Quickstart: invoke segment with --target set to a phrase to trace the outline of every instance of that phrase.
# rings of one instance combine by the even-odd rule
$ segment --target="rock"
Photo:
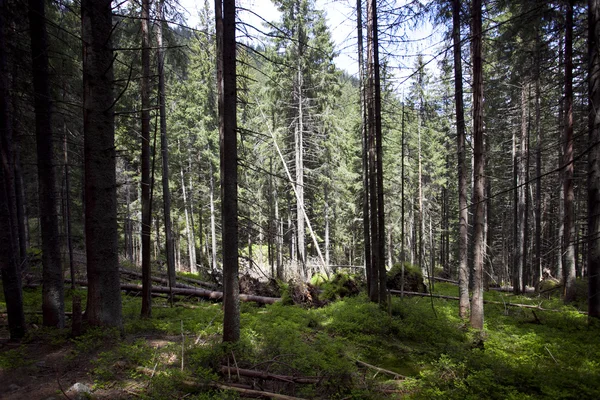
[[[10,384],[8,387],[8,389],[10,392],[17,391],[21,389],[21,387],[15,384]]]
[[[91,389],[86,385],[80,382],[76,383],[68,389],[67,394],[74,400],[83,400],[90,399],[91,397]]]

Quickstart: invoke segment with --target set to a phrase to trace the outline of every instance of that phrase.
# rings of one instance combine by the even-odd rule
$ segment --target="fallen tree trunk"
[[[207,298],[215,300],[221,300],[223,296],[223,292],[210,290],[201,288],[170,288],[162,286],[152,286],[152,295],[161,294],[171,294],[171,290],[174,295],[182,295]],[[262,304],[273,304],[281,300],[281,298],[260,296],[244,294],[239,293],[239,297],[241,301],[250,302],[254,302]],[[132,291],[142,291],[142,285],[125,283],[121,283],[121,290]],[[83,287],[87,287],[87,281],[80,280],[76,280],[76,284]],[[41,286],[38,284],[31,284],[23,286],[33,288]],[[70,280],[66,280],[65,281],[70,282]]]
[[[310,384],[314,384],[319,383],[321,379],[317,377],[303,377],[289,376],[269,373],[269,372],[238,368],[223,366],[222,365],[220,370],[222,374],[233,375],[238,375],[247,377],[263,379],[268,380],[276,380],[291,383]]]
[[[494,301],[488,300],[483,300],[484,304],[489,304],[502,305],[506,307],[515,307],[532,309],[544,311],[558,312],[562,312],[562,310],[542,308],[541,306],[537,305],[532,305],[515,303]],[[459,300],[459,297],[442,295],[431,294],[427,293],[413,292],[403,291],[404,296],[410,296],[431,297],[444,299],[449,300]],[[389,290],[390,293],[396,295],[400,295],[402,292],[398,290]],[[577,311],[578,313],[587,314],[587,312],[581,311]]]
[[[218,285],[211,283],[184,277],[177,277],[177,280],[185,281],[199,285],[207,288],[214,289],[218,288]],[[142,273],[136,271],[120,268],[120,273],[123,274],[133,276],[141,279]],[[156,276],[152,276],[152,282],[160,283],[168,285],[168,279]],[[177,282],[175,287],[188,288],[193,289],[197,287],[190,285],[179,282]]]
[[[223,292],[210,290],[199,288],[192,289],[182,288],[173,288],[172,293],[176,295],[183,295],[207,298],[215,300],[221,300],[223,296]],[[247,302],[255,302],[263,304],[273,304],[281,300],[280,298],[267,297],[243,294],[239,294],[240,300]],[[121,290],[138,291],[142,291],[142,285],[132,284],[121,284]],[[152,286],[152,293],[162,293],[169,294],[171,290],[167,287],[161,286]]]

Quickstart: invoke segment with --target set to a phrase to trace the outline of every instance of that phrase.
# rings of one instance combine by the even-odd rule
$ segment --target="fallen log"
[[[220,383],[211,383],[209,386],[223,390],[230,390],[239,392],[239,393],[251,396],[266,397],[273,399],[280,400],[303,400],[302,398],[294,397],[275,393],[257,390],[240,388],[236,386],[227,385]]]
[[[177,280],[181,280],[186,281],[208,288],[215,289],[219,287],[215,284],[201,281],[190,278],[181,277],[177,277]],[[142,273],[128,269],[120,268],[119,273],[132,276],[142,279]],[[168,279],[162,277],[152,276],[152,281],[158,283],[168,285]],[[179,282],[176,282],[176,287],[187,288],[193,289],[197,287]]]
[[[515,307],[532,309],[544,311],[559,312],[563,312],[563,310],[551,309],[543,308],[538,305],[533,305],[514,303],[488,300],[484,300],[483,303],[486,304],[491,304],[500,305],[508,307]],[[431,294],[427,293],[413,292],[403,291],[404,296],[410,296],[431,297],[444,299],[449,300],[454,300],[458,301],[460,297],[441,295]],[[389,290],[390,293],[396,295],[400,295],[402,292],[398,290],[393,290]],[[581,311],[576,312],[587,315],[587,312]]]
[[[314,384],[318,383],[322,380],[317,377],[288,376],[284,375],[275,374],[264,371],[260,371],[247,369],[237,368],[225,366],[221,366],[220,372],[223,374],[228,374],[234,375],[238,374],[246,377],[263,379],[268,380],[276,380],[291,383],[310,384]]]
[[[223,297],[223,292],[215,291],[199,288],[194,289],[180,288],[172,288],[172,293],[176,295],[183,295],[207,298],[217,300],[221,300]],[[280,298],[275,298],[243,294],[239,294],[240,300],[247,302],[255,302],[263,304],[273,304],[281,300]],[[121,290],[142,291],[142,285],[132,284],[121,284]],[[170,288],[162,286],[152,286],[152,293],[162,293],[169,294],[171,290]]]

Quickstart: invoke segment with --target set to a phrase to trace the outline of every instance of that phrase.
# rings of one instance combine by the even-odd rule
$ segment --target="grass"
[[[92,357],[91,374],[98,388],[138,385],[138,396],[149,399],[165,398],[166,394],[195,399],[237,398],[235,394],[204,386],[219,379],[217,368],[223,363],[288,375],[319,376],[322,382],[314,385],[271,384],[269,389],[307,398],[338,399],[378,399],[391,398],[390,390],[403,398],[416,399],[600,399],[600,327],[588,325],[586,316],[555,298],[547,300],[496,292],[485,293],[486,299],[504,302],[538,304],[561,312],[550,312],[486,304],[484,333],[474,331],[458,318],[457,301],[425,298],[393,298],[389,311],[380,309],[363,295],[337,300],[322,308],[313,309],[277,304],[266,306],[242,303],[240,344],[226,347],[219,342],[223,317],[221,304],[199,301],[169,308],[165,302],[155,301],[152,319],[139,318],[140,303],[138,298],[123,296],[125,340],[117,340],[118,334],[91,330],[79,338],[70,340],[65,333],[52,333],[43,329],[33,333],[28,340],[53,341],[57,347],[69,343],[73,348],[73,357]],[[20,366],[22,349],[0,352],[0,367]],[[407,376],[405,380],[393,380],[391,375],[357,366],[356,359]],[[38,291],[26,291],[25,298],[28,311],[40,306],[40,296]],[[436,284],[435,293],[457,295],[457,287],[447,284]],[[159,346],[151,338],[163,338]],[[182,353],[185,367],[181,371]]]

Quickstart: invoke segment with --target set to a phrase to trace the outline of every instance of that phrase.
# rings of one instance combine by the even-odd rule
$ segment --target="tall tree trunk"
[[[513,283],[513,290],[515,294],[519,294],[524,293],[525,286],[524,273],[525,267],[527,263],[527,252],[526,232],[528,228],[527,223],[527,217],[528,213],[526,200],[528,189],[527,179],[528,153],[528,148],[527,144],[528,138],[528,84],[524,83],[521,88],[521,132],[517,162],[517,184],[516,188],[518,199],[516,209],[517,234],[515,240],[515,261]]]
[[[457,144],[458,172],[459,225],[458,248],[459,300],[459,317],[465,320],[468,316],[470,307],[469,302],[469,291],[468,287],[469,281],[468,254],[468,207],[467,203],[468,189],[466,176],[467,172],[466,164],[465,127],[463,97],[462,66],[460,24],[460,16],[461,0],[453,0],[453,37],[455,104],[456,114]]]
[[[591,150],[588,156],[588,258],[588,314],[590,318],[600,318],[600,145],[600,114],[597,110],[600,105],[600,0],[588,0],[588,30],[589,72],[589,137],[588,142]]]
[[[190,271],[192,273],[195,266],[194,251],[193,235],[192,230],[193,228],[190,223],[189,213],[188,209],[189,207],[189,203],[187,197],[187,191],[185,181],[183,166],[180,171],[181,175],[182,192],[184,205],[185,227],[186,238],[188,245],[188,255]]]
[[[475,206],[474,219],[474,229],[473,292],[471,303],[471,316],[470,321],[473,328],[483,330],[484,315],[483,304],[483,267],[485,251],[484,232],[485,206],[484,202],[485,180],[484,170],[485,160],[483,126],[483,85],[482,62],[482,7],[481,0],[472,0],[472,36],[473,70],[473,130],[474,152],[474,193],[473,197]]]
[[[217,35],[217,60],[219,104],[220,148],[221,160],[222,226],[223,263],[224,305],[223,342],[238,342],[240,335],[240,319],[238,273],[238,264],[237,167],[237,133],[236,108],[237,104],[236,81],[236,64],[235,15],[236,9],[235,0],[216,0],[215,4]]]
[[[141,90],[141,180],[142,228],[142,297],[141,316],[147,318],[151,317],[151,308],[152,304],[151,291],[151,265],[150,261],[151,253],[151,208],[150,195],[151,187],[150,164],[150,37],[149,24],[150,0],[142,0],[141,28],[142,32],[142,48],[141,55],[142,67]]]
[[[58,205],[55,169],[54,164],[55,157],[52,120],[51,99],[48,70],[48,44],[46,28],[45,5],[44,0],[29,0],[29,17],[31,44],[35,115],[35,125],[37,149],[39,200],[39,212],[41,223],[42,247],[43,282],[42,306],[43,314],[43,325],[64,328],[64,291],[62,273],[58,216]]]
[[[161,143],[162,167],[163,212],[164,216],[165,238],[165,246],[169,288],[174,288],[176,281],[173,241],[171,215],[171,195],[169,187],[168,141],[167,136],[166,105],[164,61],[162,21],[164,13],[164,0],[159,0],[158,4],[157,13],[156,35],[157,41],[158,77],[158,85]]]
[[[7,68],[7,43],[5,37],[5,16],[9,10],[6,0],[0,0],[0,164],[0,227],[0,270],[5,301],[7,309],[10,340],[18,340],[24,337],[26,329],[23,307],[23,299],[21,283],[21,275],[16,255],[19,254],[18,245],[18,229],[15,225],[17,218],[14,166],[13,160],[12,123],[9,105],[9,74]]]
[[[330,224],[329,205],[328,186],[329,185],[325,184],[324,193],[324,203],[325,211],[324,209],[325,227],[325,233],[324,231],[325,239],[325,244],[324,242],[325,250],[325,266],[328,268],[330,264]]]
[[[542,172],[542,138],[541,115],[541,102],[540,73],[539,68],[536,75],[535,104],[536,132],[536,174],[535,197],[535,256],[533,270],[534,268],[534,284],[536,284],[541,280],[542,274],[542,258],[541,254],[542,232],[542,180],[541,176]],[[538,67],[540,63],[540,59],[538,54]]]
[[[306,260],[305,231],[304,202],[304,141],[303,137],[304,133],[303,96],[303,80],[302,65],[298,66],[296,87],[298,114],[295,135],[295,146],[296,198],[296,212],[297,240],[298,272],[302,279],[306,280]]]
[[[192,244],[191,251],[191,258],[190,256],[191,264],[191,273],[198,273],[197,262],[196,240],[196,235],[194,217],[194,199],[193,195],[194,191],[192,172],[192,167],[191,156],[188,152],[188,167],[189,173],[188,180],[190,212],[190,240]]]
[[[574,168],[573,151],[573,84],[572,80],[573,74],[572,45],[573,47],[573,14],[574,0],[569,0],[567,4],[566,16],[565,39],[565,117],[564,136],[563,140],[564,144],[564,155],[563,159],[564,169],[563,175],[564,195],[564,241],[565,251],[563,279],[564,279],[564,299],[567,303],[573,301],[575,297],[575,243],[574,198],[573,175]]]
[[[213,162],[209,161],[210,185],[209,201],[210,205],[210,219],[211,241],[211,263],[212,271],[215,272],[217,271],[217,250],[216,229],[214,197],[214,180],[212,163]]]
[[[67,246],[69,261],[69,268],[71,280],[71,289],[75,289],[75,275],[74,256],[73,251],[71,215],[70,184],[69,162],[68,153],[68,149],[67,130],[64,126],[64,158],[65,180],[65,221]]]
[[[371,26],[372,30],[371,34],[373,42],[372,48],[373,52],[374,84],[374,105],[375,127],[376,147],[377,189],[377,207],[378,233],[379,239],[377,248],[379,264],[379,303],[384,304],[387,300],[385,253],[385,221],[383,171],[383,146],[382,127],[381,104],[381,81],[380,76],[379,53],[377,11],[377,0],[371,0],[371,18],[372,22]]]
[[[373,34],[373,1],[367,0],[367,86],[366,97],[368,140],[369,197],[369,204],[370,232],[371,244],[370,281],[369,296],[371,301],[378,302],[380,297],[379,290],[379,267],[380,263],[379,250],[379,241],[384,239],[379,237],[377,210],[378,203],[377,198],[377,173],[376,164],[377,160],[376,147],[375,96],[373,49],[374,45]]]
[[[369,192],[370,188],[369,161],[369,136],[367,125],[366,88],[365,66],[364,61],[363,34],[362,0],[357,0],[357,24],[358,46],[360,98],[361,125],[362,157],[362,172],[363,176],[362,183],[362,198],[364,254],[364,264],[367,281],[367,287],[370,292],[371,285],[371,273],[372,267],[371,244],[370,225],[369,202],[370,196]]]
[[[86,316],[89,324],[93,326],[109,326],[122,327],[120,280],[118,260],[118,244],[115,153],[114,134],[113,55],[111,39],[112,29],[112,12],[110,0],[82,0],[83,76],[84,97],[83,106],[84,118],[85,200],[85,228],[87,259],[88,290]]]
[[[406,259],[405,246],[406,241],[405,234],[405,100],[403,97],[402,101],[401,130],[401,218],[401,236],[400,241],[401,245],[400,250],[400,259],[402,266],[402,286],[404,283],[404,268]]]
[[[28,217],[26,212],[25,187],[21,166],[18,141],[14,139],[14,152],[13,150],[14,168],[15,196],[16,202],[16,212],[18,232],[18,237],[19,255],[18,264],[21,271],[26,270],[28,263],[28,259],[27,250],[29,245]]]

